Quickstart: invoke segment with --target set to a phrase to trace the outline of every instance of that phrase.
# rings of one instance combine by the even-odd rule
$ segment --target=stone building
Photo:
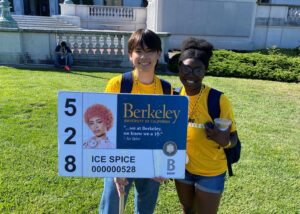
[[[44,16],[59,15],[60,13],[60,9],[59,5],[65,2],[63,1],[65,0],[8,0],[11,4],[12,8],[12,13],[18,15],[29,15]],[[146,5],[146,1],[142,0],[89,0],[91,1],[78,0],[79,5],[80,4],[85,4],[89,2],[93,2],[93,5],[112,6],[116,6],[137,7],[142,7]]]
[[[182,41],[189,36],[207,39],[218,49],[245,50],[265,49],[270,47],[289,48],[295,48],[300,46],[300,0],[146,0],[93,0],[93,4],[86,4],[88,0],[52,0],[13,0],[13,17],[17,23],[17,28],[0,28],[0,63],[42,63],[50,62],[53,58],[53,51],[57,43],[63,40],[69,43],[77,58],[77,62],[104,66],[108,63],[113,64],[117,67],[125,67],[129,65],[126,47],[129,35],[138,28],[148,28],[158,33],[162,37],[163,53],[161,62],[165,62],[163,57],[169,50],[178,49]],[[43,47],[43,49],[37,49],[33,47]]]

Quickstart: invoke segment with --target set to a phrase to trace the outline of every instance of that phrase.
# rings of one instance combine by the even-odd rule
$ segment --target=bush
[[[177,53],[175,54],[169,59],[167,67],[169,68],[167,69],[175,73],[178,73],[178,62],[180,55],[181,54]]]
[[[212,58],[210,62],[208,74],[213,76],[234,77],[257,79],[270,80],[286,82],[300,82],[300,57],[296,54],[298,50],[271,49],[270,50],[247,53],[239,53],[231,51],[225,50],[215,50]],[[174,72],[178,71],[177,64],[178,60],[178,56],[177,56],[170,59],[168,66],[169,70]]]

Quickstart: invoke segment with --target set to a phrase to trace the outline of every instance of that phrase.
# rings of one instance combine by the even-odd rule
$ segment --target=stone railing
[[[89,65],[93,65],[97,66],[105,61],[113,61],[114,63],[118,62],[121,67],[130,65],[127,46],[128,42],[131,32],[118,32],[96,31],[91,32],[89,31],[79,31],[77,32],[65,32],[56,34],[56,43],[58,44],[62,41],[66,41],[70,47],[74,55],[74,59],[77,59],[83,63],[87,62]],[[168,54],[168,40],[169,34],[165,33],[158,33],[162,41],[162,52],[160,60],[160,63],[165,64],[164,55]]]
[[[54,54],[56,45],[65,40],[73,52],[74,58],[74,65],[79,66],[84,66],[101,68],[109,70],[125,70],[132,67],[129,59],[127,45],[128,47],[128,40],[132,32],[128,31],[117,31],[83,30],[53,30],[31,29],[2,29],[0,32],[0,64],[53,64]],[[162,66],[166,64],[164,57],[168,52],[168,41],[170,34],[166,33],[158,33],[162,41],[162,53],[159,62]]]
[[[146,19],[147,13],[146,8],[138,7],[125,7],[109,6],[87,5],[64,4],[60,4],[61,8],[61,14],[60,19],[63,19],[67,22],[72,22],[74,25],[74,21],[73,17],[80,20],[77,21],[79,27],[87,29],[113,30],[128,31],[132,31],[136,30],[140,28],[146,28]]]
[[[112,7],[94,6],[89,6],[89,15],[90,17],[94,17],[106,19],[125,20],[136,20],[136,14],[134,8],[120,7]]]
[[[105,61],[112,61],[120,66],[129,66],[129,61],[127,47],[127,43],[130,33],[128,32],[95,32],[91,33],[88,31],[82,31],[80,32],[56,33],[56,43],[58,44],[62,41],[66,41],[70,47],[73,53],[75,61],[80,61],[80,64],[85,64],[93,66],[97,66]]]

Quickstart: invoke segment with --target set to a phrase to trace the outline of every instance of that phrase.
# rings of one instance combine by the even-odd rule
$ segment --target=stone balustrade
[[[90,65],[98,66],[98,64],[104,61],[111,61],[118,62],[121,67],[130,65],[127,46],[128,42],[131,32],[118,32],[96,31],[76,31],[70,32],[56,33],[56,44],[58,44],[62,41],[66,41],[73,53],[75,62],[77,58],[80,61],[86,62]],[[165,33],[158,33],[162,41],[162,52],[160,60],[160,63],[164,64],[166,63],[164,57],[168,52],[168,42],[169,34]]]
[[[134,8],[122,7],[113,7],[93,6],[89,6],[89,15],[90,17],[94,17],[106,19],[123,20],[136,20],[136,13],[134,12]]]
[[[140,28],[146,28],[146,19],[147,13],[146,8],[138,7],[128,7],[110,6],[88,5],[62,4],[60,4],[61,8],[61,15],[59,19],[64,19],[64,21],[69,22],[78,26],[85,29],[113,30],[124,31],[134,31]],[[78,19],[75,24],[74,19]]]
[[[61,41],[66,41],[73,53],[74,57],[74,65],[79,66],[97,67],[102,69],[115,70],[126,70],[132,68],[128,54],[128,40],[132,32],[130,31],[111,31],[89,30],[61,30],[39,29],[15,29],[3,28],[0,32],[0,64],[51,64],[53,63],[55,48]],[[159,62],[162,66],[166,64],[164,57],[168,52],[168,41],[170,34],[166,33],[158,33],[162,41],[162,53]]]
[[[79,56],[89,55],[94,56],[108,57],[115,56],[123,56],[127,55],[126,51],[126,47],[123,41],[128,39],[128,35],[124,35],[115,33],[103,34],[85,34],[79,33],[81,34],[57,34],[56,38],[57,44],[62,41],[66,41],[69,45],[73,53]]]
[[[91,33],[82,31],[83,32],[56,33],[56,43],[58,44],[62,41],[66,41],[73,53],[75,61],[80,62],[77,64],[84,64],[94,66],[98,66],[105,61],[112,61],[115,63],[117,62],[120,67],[126,67],[130,65],[128,56],[127,45],[128,39],[131,33],[121,32],[95,32]]]

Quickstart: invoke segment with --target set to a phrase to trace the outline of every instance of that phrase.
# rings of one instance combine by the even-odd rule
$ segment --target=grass
[[[0,67],[0,144],[1,148],[0,163],[0,213],[97,213],[102,187],[102,178],[76,178],[58,177],[57,168],[57,92],[61,90],[84,91],[96,92],[103,91],[106,82],[117,73],[91,72],[74,72],[68,73],[60,71],[34,71]],[[234,166],[235,176],[227,179],[225,191],[218,213],[300,213],[300,165],[299,161],[300,147],[300,85],[293,83],[283,83],[270,81],[229,78],[205,77],[205,83],[226,93],[233,105],[240,138],[242,142],[242,156],[240,162]],[[179,204],[173,182],[169,182],[161,187],[156,213],[181,213]],[[162,76],[178,87],[180,83],[176,76]],[[132,192],[125,213],[132,213],[133,207]]]

